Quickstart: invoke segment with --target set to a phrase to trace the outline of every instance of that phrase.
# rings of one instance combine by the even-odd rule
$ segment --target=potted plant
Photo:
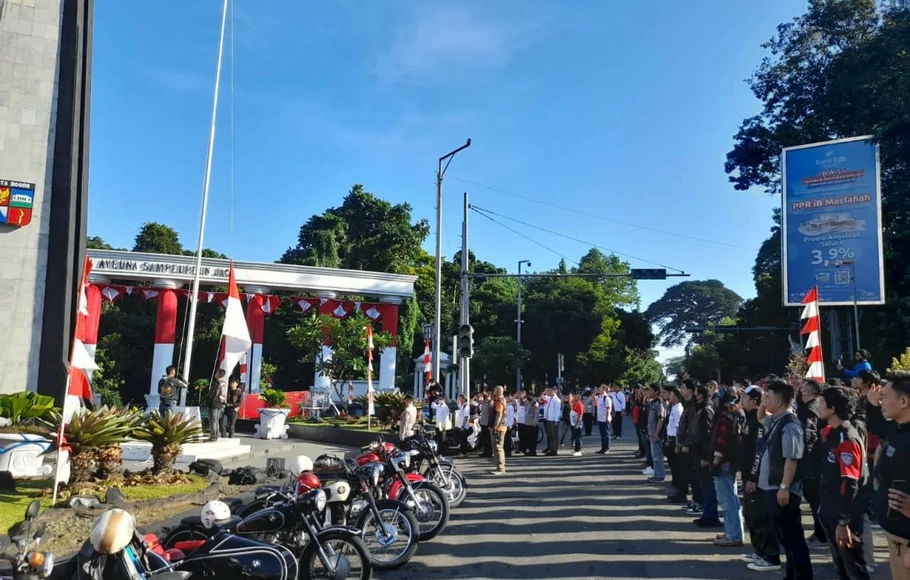
[[[64,428],[64,447],[61,451],[61,461],[67,461],[70,472],[69,476],[62,477],[72,483],[84,483],[97,479],[106,479],[113,475],[118,475],[122,468],[120,444],[126,440],[134,428],[135,422],[134,414],[105,406],[94,410],[75,413]],[[60,413],[55,411],[53,420],[47,423],[46,437],[53,438],[58,433],[62,417]]]
[[[167,413],[163,415],[157,412],[153,412],[142,420],[135,429],[133,435],[138,439],[152,444],[151,454],[153,461],[152,474],[157,475],[173,472],[176,461],[182,450],[183,445],[202,435],[203,431],[202,426],[198,421],[176,413]]]
[[[255,437],[265,439],[286,439],[288,427],[285,422],[290,411],[285,392],[278,389],[266,388],[258,396],[267,406],[259,410],[260,423],[256,427]]]
[[[43,421],[50,419],[55,409],[53,397],[42,395],[32,392],[20,392],[15,394],[0,395],[0,471],[10,472],[13,478],[38,477],[47,477],[53,470],[52,466],[43,464],[44,455],[53,445],[53,436],[49,437],[43,436]]]

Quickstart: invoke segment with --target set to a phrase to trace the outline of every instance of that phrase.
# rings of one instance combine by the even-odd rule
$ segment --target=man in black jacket
[[[884,415],[893,422],[891,430],[887,434],[879,449],[875,466],[876,492],[873,503],[876,516],[886,534],[888,542],[892,579],[897,580],[910,580],[910,570],[904,563],[910,550],[910,482],[910,408],[910,371],[894,372],[886,377],[886,386],[869,399],[871,404],[880,404]]]
[[[763,428],[757,417],[763,394],[761,388],[749,385],[742,397],[742,406],[745,413],[745,423],[741,440],[741,461],[740,470],[744,485],[743,513],[754,552],[747,556],[750,569],[758,571],[775,571],[781,569],[780,545],[771,523],[769,512],[764,493],[757,489],[759,471],[760,457],[764,450]]]
[[[866,580],[870,578],[864,553],[862,539],[866,516],[865,503],[859,499],[859,494],[868,475],[865,459],[864,442],[856,429],[848,420],[855,412],[855,393],[843,387],[832,387],[822,391],[819,404],[820,418],[828,422],[818,443],[824,454],[825,460],[819,472],[820,501],[818,515],[825,530],[839,580]]]
[[[693,469],[698,480],[702,495],[703,502],[701,516],[693,521],[698,527],[722,527],[718,514],[717,494],[709,467],[713,459],[713,451],[711,447],[711,436],[714,424],[714,407],[710,404],[711,394],[708,388],[704,386],[698,386],[695,391],[695,418],[687,433],[687,444],[693,460]]]
[[[824,457],[819,457],[816,447],[820,430],[824,425],[819,425],[819,395],[822,389],[820,383],[812,379],[806,379],[800,385],[796,412],[805,432],[805,455],[807,463],[803,481],[803,495],[810,507],[814,526],[813,534],[807,539],[807,545],[811,548],[821,548],[827,546],[827,538],[825,530],[821,524],[817,514],[820,500],[819,483],[817,476],[824,462]]]

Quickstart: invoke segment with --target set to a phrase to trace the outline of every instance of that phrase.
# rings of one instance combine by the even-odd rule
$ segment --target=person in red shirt
[[[819,399],[819,418],[828,422],[820,434],[824,461],[819,475],[820,495],[818,514],[819,520],[824,528],[839,580],[868,580],[870,577],[864,552],[862,539],[864,527],[869,524],[866,514],[866,503],[860,495],[869,473],[865,458],[865,443],[857,430],[849,420],[856,412],[856,396],[854,391],[843,387],[829,387],[821,392]]]
[[[571,430],[574,447],[574,456],[581,456],[582,444],[582,438],[583,418],[585,410],[584,405],[580,397],[576,395],[569,395],[570,417],[569,423]]]

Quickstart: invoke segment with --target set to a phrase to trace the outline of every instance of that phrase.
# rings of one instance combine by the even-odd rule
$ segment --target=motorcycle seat
[[[234,529],[238,523],[243,519],[239,516],[233,515],[228,518],[221,520],[217,520],[212,527],[212,531],[230,530]],[[203,527],[201,516],[190,516],[182,519],[180,524]]]

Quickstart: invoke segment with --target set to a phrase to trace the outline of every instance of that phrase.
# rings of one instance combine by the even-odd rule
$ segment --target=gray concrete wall
[[[54,132],[53,120],[56,112],[57,73],[63,0],[0,0],[0,179],[35,183],[32,223],[20,229],[0,224],[0,393],[16,392],[24,389],[35,390],[37,385],[42,316],[45,296],[45,276],[48,248],[50,193]]]

